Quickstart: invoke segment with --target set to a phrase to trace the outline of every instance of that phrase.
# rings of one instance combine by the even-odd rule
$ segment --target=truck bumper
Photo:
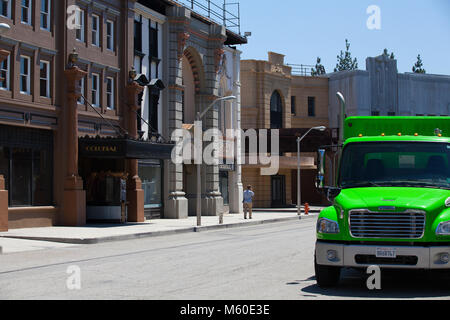
[[[450,262],[445,262],[446,259],[441,259],[446,256],[450,257],[450,246],[420,247],[414,246],[393,246],[371,245],[348,245],[323,242],[317,242],[315,251],[317,264],[321,265],[347,267],[366,267],[371,265],[375,265],[386,268],[434,269],[450,269]],[[377,258],[376,255],[377,248],[384,248],[395,249],[397,258]]]

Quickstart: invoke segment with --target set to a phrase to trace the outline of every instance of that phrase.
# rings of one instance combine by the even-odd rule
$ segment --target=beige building
[[[268,176],[261,174],[261,165],[243,164],[242,175],[243,186],[252,185],[255,192],[254,207],[282,207],[295,205],[297,201],[297,176],[296,137],[302,135],[313,126],[329,126],[328,110],[329,100],[327,77],[296,76],[292,72],[292,68],[284,63],[284,56],[278,53],[268,52],[268,61],[258,60],[241,60],[241,104],[242,126],[243,130],[252,129],[280,129],[280,169],[276,175]],[[329,131],[322,133],[312,131],[302,142],[301,150],[306,152],[301,152],[301,179],[302,203],[316,204],[323,202],[323,198],[315,189],[314,184],[316,164],[316,150],[323,143],[329,140]]]

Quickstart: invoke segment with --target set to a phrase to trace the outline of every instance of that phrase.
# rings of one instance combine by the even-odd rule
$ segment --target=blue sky
[[[266,0],[240,0],[241,20],[241,33],[248,31],[253,32],[248,44],[239,47],[242,52],[242,59],[251,59],[266,60],[268,50],[286,55],[285,62],[295,64],[315,64],[317,56],[321,57],[327,72],[332,72],[337,62],[336,56],[345,48],[346,37],[351,45],[350,51],[358,60],[359,69],[365,70],[365,59],[369,56],[376,56],[382,53],[384,48],[394,52],[397,60],[399,73],[410,72],[420,53],[427,73],[450,75],[450,0],[317,0],[313,1],[287,0],[270,1]],[[381,11],[381,30],[369,30],[366,25],[369,15],[365,12],[370,5],[377,5]]]

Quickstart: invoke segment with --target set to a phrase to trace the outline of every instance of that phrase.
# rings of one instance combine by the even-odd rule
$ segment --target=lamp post
[[[298,137],[297,140],[297,213],[300,217],[301,215],[301,189],[300,170],[301,165],[300,156],[300,144],[303,139],[313,130],[317,130],[322,132],[326,130],[326,127],[322,126],[318,126],[320,127],[314,127],[309,129],[302,137]]]
[[[201,163],[197,163],[197,226],[201,226]],[[197,112],[196,119],[197,122],[201,121],[201,120],[212,107],[218,102],[233,100],[237,99],[236,98],[235,96],[228,96],[220,98],[219,98],[213,101],[206,109],[201,112]]]

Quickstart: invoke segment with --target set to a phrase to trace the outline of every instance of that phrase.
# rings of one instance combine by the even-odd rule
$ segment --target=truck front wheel
[[[315,258],[314,264],[315,266],[315,273],[317,284],[321,287],[332,287],[337,285],[340,279],[340,272],[341,268],[340,267],[330,266],[318,265]]]

